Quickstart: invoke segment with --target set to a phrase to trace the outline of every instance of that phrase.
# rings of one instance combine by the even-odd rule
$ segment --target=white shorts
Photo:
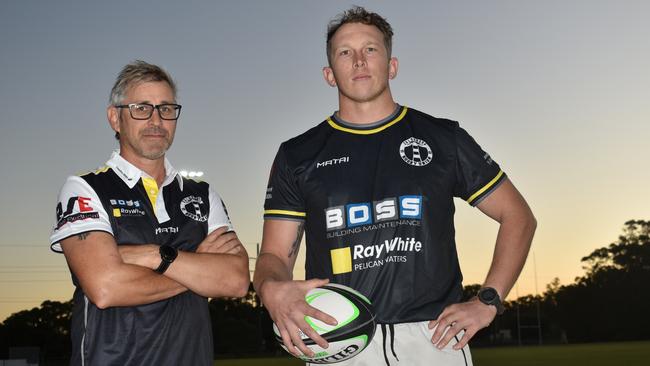
[[[369,345],[359,354],[348,360],[336,363],[337,366],[394,366],[398,365],[431,366],[473,366],[472,360],[468,344],[459,351],[452,348],[460,339],[463,333],[460,333],[450,341],[444,349],[440,350],[433,345],[431,341],[433,330],[428,329],[428,321],[413,323],[404,323],[391,325],[378,323],[374,337]],[[308,363],[305,365],[316,365]]]

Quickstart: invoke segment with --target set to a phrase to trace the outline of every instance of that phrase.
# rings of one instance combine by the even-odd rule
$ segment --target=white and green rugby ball
[[[349,359],[360,353],[370,342],[374,335],[376,326],[374,310],[370,301],[360,293],[353,289],[339,284],[328,284],[309,291],[305,298],[306,302],[312,306],[334,317],[338,323],[335,327],[310,317],[305,318],[308,324],[330,344],[326,350],[322,348],[304,334],[301,333],[303,342],[315,353],[314,357],[300,356],[302,360],[310,363],[323,364],[335,363]],[[277,326],[272,324],[276,339],[285,350],[287,350],[283,342]]]

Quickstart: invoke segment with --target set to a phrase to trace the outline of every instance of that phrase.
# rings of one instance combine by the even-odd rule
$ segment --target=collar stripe
[[[404,105],[402,112],[393,120],[379,127],[373,129],[365,130],[355,129],[343,126],[337,123],[329,117],[327,119],[328,124],[333,128],[341,131],[354,134],[367,135],[377,133],[382,131],[402,120],[407,112],[408,108]]]

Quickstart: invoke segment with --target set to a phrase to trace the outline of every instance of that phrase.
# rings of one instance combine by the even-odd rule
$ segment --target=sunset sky
[[[37,306],[45,299],[66,301],[72,297],[72,287],[64,256],[50,252],[48,239],[54,220],[57,194],[66,177],[102,165],[117,146],[105,114],[110,87],[123,65],[138,58],[165,67],[177,81],[183,110],[169,158],[178,169],[200,170],[226,201],[234,226],[252,256],[261,239],[262,207],[270,165],[280,143],[316,125],[337,109],[336,89],[327,86],[320,71],[325,64],[325,31],[328,20],[355,3],[384,15],[395,29],[393,53],[400,61],[399,75],[390,84],[396,101],[436,116],[457,120],[501,166],[529,202],[539,222],[529,261],[510,297],[541,291],[556,276],[566,285],[583,273],[580,260],[593,250],[615,241],[627,219],[650,219],[650,170],[646,165],[650,157],[650,1],[299,1],[117,1],[5,1],[0,2],[0,167],[4,175],[0,199],[0,322],[13,312]],[[466,284],[481,283],[488,270],[497,229],[496,223],[458,199],[456,222],[458,250]],[[295,273],[297,279],[305,275],[300,262]]]

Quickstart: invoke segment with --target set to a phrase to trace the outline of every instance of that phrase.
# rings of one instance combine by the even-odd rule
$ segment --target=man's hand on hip
[[[430,321],[428,326],[430,330],[435,328],[431,341],[435,345],[440,349],[444,348],[459,332],[464,331],[464,336],[452,347],[456,350],[463,348],[476,333],[481,329],[489,326],[495,317],[497,312],[496,306],[491,305],[487,305],[481,302],[476,297],[466,302],[454,304],[447,306],[436,320]]]

